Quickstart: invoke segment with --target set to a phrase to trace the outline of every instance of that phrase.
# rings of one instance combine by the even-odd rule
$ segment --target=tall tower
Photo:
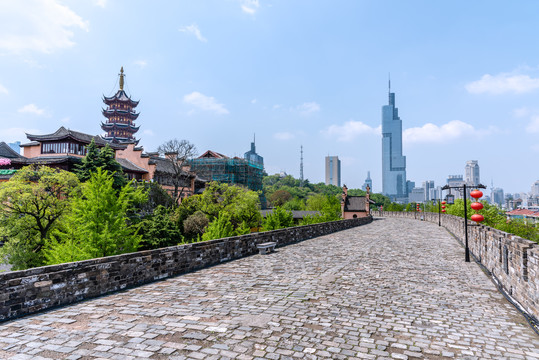
[[[389,104],[382,107],[382,164],[382,193],[391,198],[392,201],[407,202],[408,192],[407,194],[406,165],[406,158],[402,153],[402,121],[399,117],[398,110],[395,105],[395,94],[391,92],[389,80]]]
[[[480,174],[478,162],[477,160],[470,160],[466,162],[465,171],[465,180],[466,184],[472,186],[476,186],[480,184]]]
[[[325,159],[325,185],[334,185],[340,187],[341,185],[341,162],[338,158],[338,156],[327,156]]]
[[[301,151],[300,168],[300,187],[303,187],[304,180],[303,167],[303,147],[301,144],[300,153]]]
[[[362,190],[366,191],[367,185],[371,190],[372,191],[373,189],[371,176],[370,178],[370,171],[368,171],[367,178],[365,180],[364,184],[362,186]]]
[[[105,140],[117,143],[133,143],[138,144],[138,140],[133,135],[140,129],[134,123],[140,114],[133,110],[138,105],[139,101],[134,101],[128,96],[124,90],[124,71],[122,66],[119,76],[119,90],[114,96],[110,97],[103,96],[103,101],[108,107],[102,110],[103,115],[108,119],[105,123],[101,122],[101,128],[107,133],[103,137]]]

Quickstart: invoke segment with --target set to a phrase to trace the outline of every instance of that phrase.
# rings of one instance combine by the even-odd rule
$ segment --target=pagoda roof
[[[134,111],[125,110],[117,109],[102,109],[102,113],[104,116],[108,118],[110,116],[116,115],[121,116],[126,116],[133,120],[137,119],[140,114]]]
[[[26,159],[26,158],[15,151],[6,143],[4,142],[0,142],[0,157],[5,158],[14,159],[18,159],[22,160]]]
[[[116,102],[125,102],[129,103],[132,107],[136,107],[138,105],[139,101],[135,101],[131,99],[123,89],[117,91],[117,92],[114,96],[110,97],[103,96],[103,101],[108,105],[109,105]]]
[[[135,131],[133,132],[137,132],[139,130],[140,126],[136,126],[131,124],[117,123],[103,123],[102,121],[101,126],[104,131],[105,129],[110,130],[115,128],[124,129],[129,129]]]
[[[106,142],[114,149],[113,145],[118,147],[120,149],[125,149],[125,145],[133,143],[133,144],[138,145],[140,139],[121,137],[114,137],[112,136],[110,137],[102,135],[101,138],[102,139]]]
[[[61,140],[70,139],[78,141],[82,143],[89,144],[93,139],[96,144],[101,146],[105,146],[108,144],[111,148],[116,149],[124,149],[125,147],[118,144],[110,143],[105,140],[99,136],[95,136],[71,130],[66,128],[62,126],[55,132],[51,134],[41,135],[26,134],[28,139],[33,141],[42,142],[58,141]]]

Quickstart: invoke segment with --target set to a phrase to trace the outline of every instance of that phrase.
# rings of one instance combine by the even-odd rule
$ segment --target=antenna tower
[[[303,147],[301,144],[301,153],[300,170],[300,187],[303,187],[304,178],[303,171]]]

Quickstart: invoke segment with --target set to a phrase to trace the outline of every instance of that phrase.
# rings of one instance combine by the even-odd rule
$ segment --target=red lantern
[[[475,214],[471,216],[471,220],[476,222],[480,222],[484,221],[484,219],[483,215],[479,214]]]
[[[444,209],[447,207],[444,205],[442,205],[441,208]]]
[[[477,211],[483,209],[483,207],[484,207],[482,203],[478,202],[475,202],[471,204],[471,208]]]
[[[480,198],[484,195],[483,194],[481,191],[477,190],[473,190],[472,192],[471,190],[470,196],[476,199]]]
[[[442,209],[442,212],[445,213],[447,211],[444,209]]]
[[[441,204],[445,205],[446,203],[446,201],[442,201]]]

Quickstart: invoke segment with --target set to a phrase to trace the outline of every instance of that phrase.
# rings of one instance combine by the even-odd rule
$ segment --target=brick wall
[[[278,247],[366,224],[372,222],[372,217],[337,221],[277,230],[159,249],[64,264],[48,266],[19,271],[0,273],[0,321],[3,321],[57,306],[64,305],[173,276],[258,253],[257,244],[272,241],[276,242]]]
[[[469,221],[468,226],[468,244],[470,251],[478,262],[482,264],[491,274],[494,280],[512,300],[537,322],[539,318],[539,244],[502,231],[483,225],[476,225],[475,222]],[[463,245],[465,241],[464,235],[464,219],[451,215],[441,215],[441,225],[451,232]],[[372,215],[379,216],[404,217],[420,220],[420,216],[424,216],[425,221],[438,223],[439,218],[437,213],[425,213],[417,214],[413,212],[390,212],[384,211],[383,214],[376,212]]]

